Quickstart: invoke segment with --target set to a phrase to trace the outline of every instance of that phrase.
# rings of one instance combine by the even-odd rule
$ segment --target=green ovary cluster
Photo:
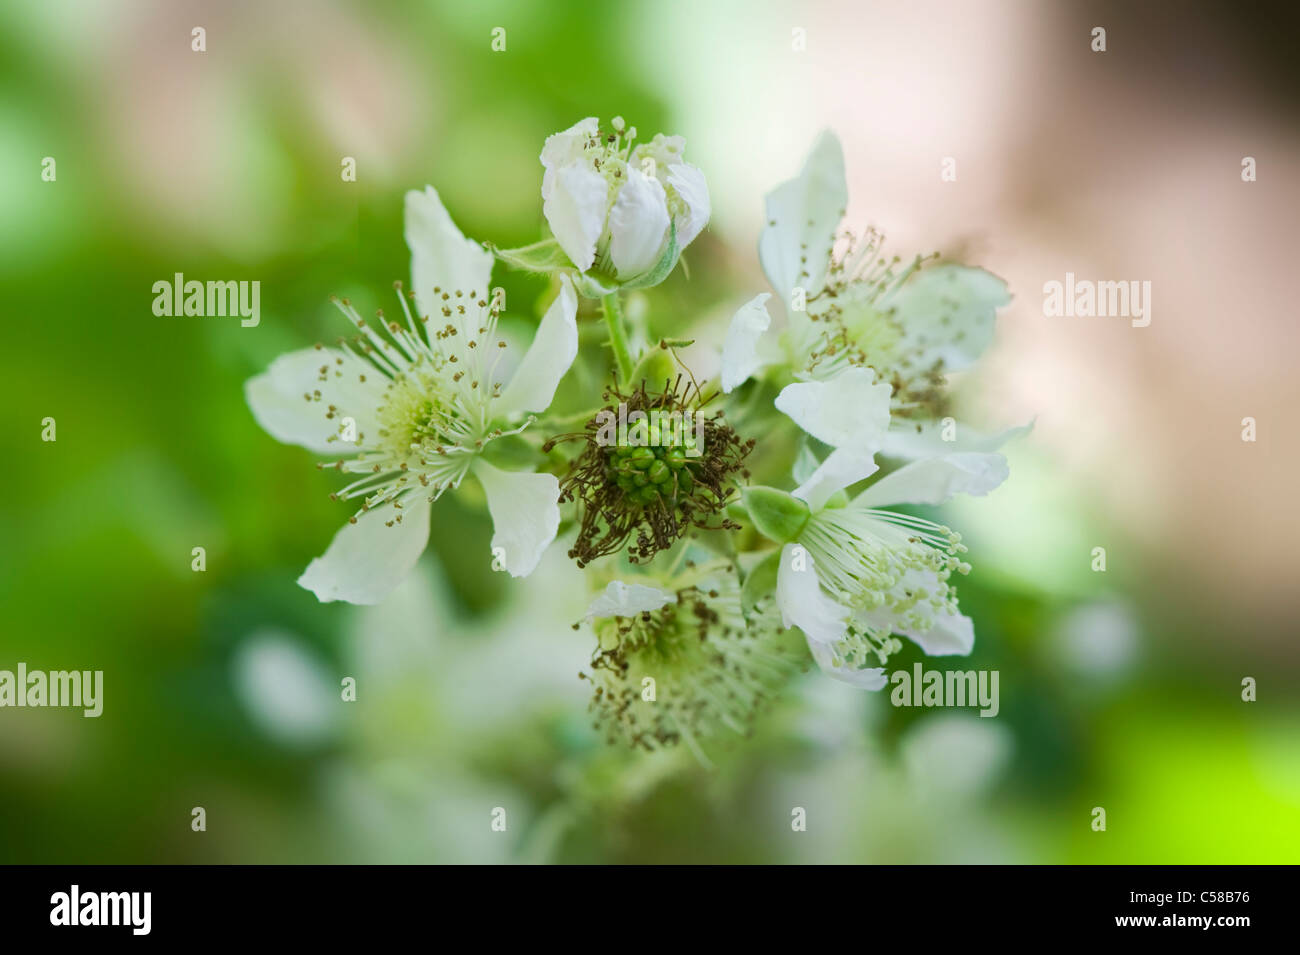
[[[695,483],[689,466],[688,447],[680,443],[608,447],[606,454],[607,478],[624,493],[624,499],[630,503],[645,507],[659,502],[671,503],[679,493],[688,495]]]

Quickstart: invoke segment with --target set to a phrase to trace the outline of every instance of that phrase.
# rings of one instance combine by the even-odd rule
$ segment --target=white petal
[[[873,371],[863,368],[849,368],[826,382],[803,382],[790,385],[783,389],[775,401],[776,407],[788,416],[806,432],[821,441],[834,447],[846,447],[861,451],[878,451],[889,423],[889,408],[892,389],[888,384],[875,383]]]
[[[975,640],[973,622],[970,617],[959,614],[948,614],[937,618],[932,628],[923,632],[902,630],[898,631],[916,643],[930,656],[967,655],[972,651]]]
[[[792,494],[806,502],[814,513],[822,509],[830,498],[839,491],[870,476],[878,470],[871,453],[847,448],[836,448]]]
[[[621,581],[613,581],[608,584],[603,592],[591,602],[586,615],[587,619],[614,617],[631,617],[643,612],[656,610],[676,601],[676,595],[672,592],[641,584],[628,584]]]
[[[665,190],[658,180],[644,175],[633,166],[627,166],[627,180],[621,188],[609,216],[610,243],[609,253],[620,279],[629,279],[649,271],[661,257],[668,236],[669,222]]]
[[[821,134],[798,177],[779,186],[766,196],[766,223],[760,237],[759,249],[762,266],[770,282],[788,306],[793,288],[802,287],[810,297],[822,288],[834,237],[847,205],[847,189],[842,151],[838,139],[828,131]]]
[[[823,591],[815,571],[812,556],[798,544],[790,543],[782,548],[778,570],[775,596],[785,627],[798,626],[810,642],[831,643],[844,636],[850,611],[836,602]],[[796,556],[804,562],[801,570],[794,567]]]
[[[758,353],[758,342],[771,325],[771,318],[764,303],[771,298],[770,293],[761,293],[738,310],[732,318],[723,346],[721,358],[721,384],[723,391],[729,393],[753,375],[765,363]]]
[[[821,465],[807,441],[801,441],[794,461],[791,468],[793,480],[799,484],[806,484]]]
[[[487,295],[494,258],[482,245],[464,236],[452,220],[434,187],[427,186],[423,193],[413,190],[406,193],[404,235],[411,253],[411,279],[417,308],[421,317],[435,314],[439,305],[433,291],[435,287]]]
[[[945,427],[941,421],[905,422],[891,427],[885,438],[881,451],[887,457],[910,459],[940,456],[954,452],[994,452],[1008,441],[1033,430],[1034,421],[989,435],[960,422],[953,422],[953,441],[944,440]]]
[[[920,504],[939,505],[959,493],[982,496],[999,486],[1010,474],[1005,457],[996,453],[957,452],[939,457],[914,461],[880,479],[854,499],[854,506],[881,507],[897,504]]]
[[[425,495],[409,494],[402,499],[403,508],[399,511],[388,505],[363,513],[355,524],[347,523],[336,534],[324,555],[313,560],[298,580],[299,585],[311,591],[323,602],[343,600],[355,604],[376,604],[395,588],[412,568],[427,544],[430,521],[430,505]],[[400,512],[403,521],[396,523],[395,518]]]
[[[706,179],[702,170],[689,163],[677,163],[669,167],[668,183],[687,207],[686,214],[676,222],[676,236],[679,249],[684,249],[706,227],[711,215],[711,203]]]
[[[588,117],[575,124],[567,130],[553,134],[546,139],[539,159],[545,168],[542,189],[542,196],[545,201],[553,192],[556,172],[560,167],[579,161],[583,155],[585,143],[597,134],[599,125],[598,118]]]
[[[831,651],[828,646],[816,643],[810,639],[808,645],[814,659],[823,673],[837,680],[865,690],[874,691],[882,689],[888,682],[882,667],[856,669],[836,665]]]
[[[280,442],[298,445],[319,453],[348,454],[378,437],[375,410],[382,402],[386,380],[373,366],[349,352],[322,347],[305,349],[279,356],[265,372],[247,381],[245,385],[246,400],[259,425]],[[360,443],[352,444],[341,440],[345,417],[353,417]]]
[[[576,357],[578,349],[578,332],[576,324],[577,296],[567,276],[562,276],[559,295],[548,309],[539,326],[535,337],[503,393],[492,405],[492,414],[503,417],[530,411],[540,412],[549,407],[559,382],[568,371]]]
[[[923,366],[942,359],[946,371],[961,370],[971,365],[993,340],[996,309],[1010,303],[1010,296],[1004,281],[982,269],[950,264],[921,270],[882,304],[894,308],[907,342],[918,347]]]
[[[490,544],[494,552],[500,547],[504,552],[503,565],[512,576],[525,577],[536,567],[545,549],[556,536],[560,521],[558,479],[553,475],[528,472],[506,472],[477,459],[472,467],[485,491],[495,530]]]
[[[544,214],[556,239],[579,271],[586,272],[594,262],[597,242],[604,229],[607,203],[607,183],[603,176],[584,162],[562,166],[556,170],[553,189],[544,202]]]

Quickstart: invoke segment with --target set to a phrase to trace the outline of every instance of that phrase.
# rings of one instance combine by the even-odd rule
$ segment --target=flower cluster
[[[974,645],[974,623],[959,610],[956,581],[971,570],[959,533],[913,511],[963,494],[986,495],[1008,477],[1000,445],[1027,427],[982,435],[950,416],[949,375],[969,367],[992,340],[996,310],[1010,300],[1003,282],[980,268],[886,255],[879,232],[846,230],[847,190],[841,146],[829,132],[819,138],[799,175],[768,193],[758,258],[771,288],[740,306],[726,331],[717,383],[699,382],[691,369],[663,373],[678,344],[634,333],[625,317],[624,296],[662,283],[707,224],[711,209],[704,173],[686,161],[682,137],[657,135],[645,142],[619,117],[605,127],[592,117],[548,138],[541,152],[541,207],[552,234],[531,246],[505,250],[464,237],[433,187],[406,195],[405,235],[411,254],[410,287],[395,282],[399,311],[366,319],[347,299],[333,302],[352,327],[348,336],[283,356],[246,385],[247,402],[266,432],[330,458],[319,465],[348,475],[333,497],[352,503],[343,528],[298,581],[323,601],[380,602],[410,570],[437,529],[436,502],[471,481],[479,486],[495,531],[483,565],[527,576],[558,535],[595,596],[584,623],[596,641],[589,668],[593,712],[609,738],[647,749],[683,742],[702,756],[704,740],[749,731],[760,708],[807,666],[866,690],[885,686],[884,665],[909,639],[927,654],[967,654]],[[597,300],[604,318],[599,359],[612,365],[590,412],[561,417],[551,406],[580,349],[579,316],[582,299]],[[498,332],[504,297],[491,281],[496,264],[546,276],[555,295],[522,356]]]

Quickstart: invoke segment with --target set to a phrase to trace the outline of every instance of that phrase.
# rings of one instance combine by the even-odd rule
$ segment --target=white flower
[[[760,487],[746,488],[743,496],[750,516],[760,533],[782,544],[775,580],[776,601],[786,625],[801,628],[815,660],[829,674],[863,688],[878,689],[884,686],[883,669],[866,665],[873,660],[882,663],[901,645],[891,634],[905,634],[931,655],[970,653],[974,641],[973,624],[959,610],[948,580],[953,572],[967,573],[970,566],[957,556],[967,550],[951,529],[921,518],[884,509],[895,504],[939,505],[959,493],[983,496],[1001,484],[1009,474],[1006,459],[992,450],[1015,431],[970,444],[989,450],[943,450],[920,458],[879,479],[849,501],[844,491],[877,473],[875,454],[888,446],[897,433],[890,431],[891,388],[866,369],[850,366],[826,381],[801,381],[784,388],[774,403],[805,432],[832,450],[821,462],[807,448],[795,461],[794,476],[800,485],[791,493]]]
[[[782,304],[787,323],[779,335],[770,334],[769,293],[763,293],[741,307],[733,318],[722,354],[722,387],[729,392],[769,365],[780,366],[796,377],[828,380],[847,368],[869,366],[895,387],[895,409],[923,413],[944,373],[969,366],[992,340],[995,310],[1010,301],[1004,282],[986,271],[957,265],[942,265],[922,270],[919,256],[907,263],[881,256],[882,237],[872,230],[858,238],[839,231],[848,200],[843,156],[837,137],[826,131],[817,141],[799,176],[775,188],[766,198],[766,222],[759,245],[761,265]]]
[[[867,664],[882,663],[902,645],[891,634],[907,635],[929,655],[967,654],[975,643],[972,621],[960,613],[949,579],[953,572],[967,573],[970,567],[958,556],[967,550],[952,530],[925,519],[884,509],[895,504],[940,504],[958,493],[984,495],[1002,483],[1008,474],[1005,458],[994,453],[956,452],[910,463],[876,481],[849,501],[840,492],[877,471],[873,460],[842,456],[842,467],[819,470],[791,494],[757,486],[745,490],[745,502],[759,531],[783,544],[776,573],[775,597],[785,624],[801,628],[816,662],[832,676],[870,690],[884,687],[883,669]]]
[[[732,564],[723,560],[689,565],[662,587],[614,580],[593,602],[586,618],[598,640],[589,671],[583,675],[592,682],[594,691],[591,709],[611,740],[621,738],[635,746],[648,749],[683,742],[707,765],[703,747],[713,737],[749,733],[755,716],[801,667],[805,658],[799,637],[787,630],[770,607],[763,612],[745,612],[743,591]]]
[[[406,195],[405,235],[412,254],[413,313],[399,290],[404,322],[383,321],[385,335],[361,317],[347,300],[334,302],[359,331],[352,341],[334,348],[321,345],[284,355],[246,385],[246,397],[257,422],[275,438],[340,458],[327,465],[356,478],[334,496],[360,502],[360,507],[335,537],[324,555],[312,561],[298,582],[323,601],[342,600],[360,604],[376,604],[400,582],[426,547],[431,503],[473,473],[483,487],[495,529],[491,546],[514,577],[530,574],[559,527],[558,480],[552,475],[499,470],[481,457],[495,438],[521,431],[529,422],[528,413],[544,411],[577,353],[576,293],[566,278],[508,384],[499,380],[498,369],[506,345],[495,336],[499,309],[488,290],[493,256],[458,230],[432,187]]]
[[[545,169],[542,186],[545,215],[556,240],[577,270],[589,279],[583,286],[599,292],[658,284],[671,270],[681,252],[709,222],[710,197],[702,171],[683,160],[684,139],[656,135],[652,141],[635,147],[636,129],[626,129],[620,117],[612,121],[612,132],[603,132],[594,116],[548,138],[539,157]]]

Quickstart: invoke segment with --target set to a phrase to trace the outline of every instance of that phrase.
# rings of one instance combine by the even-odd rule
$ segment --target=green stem
[[[615,356],[620,384],[630,385],[633,371],[633,362],[626,335],[622,305],[618,292],[612,292],[602,297],[601,302],[603,311],[608,329],[610,346]]]

